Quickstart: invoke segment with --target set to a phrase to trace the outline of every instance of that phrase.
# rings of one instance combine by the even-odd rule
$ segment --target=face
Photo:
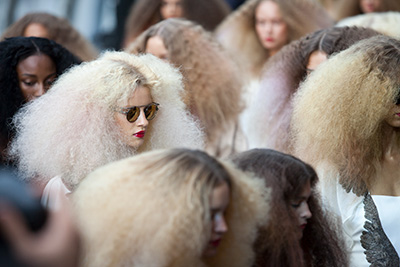
[[[215,255],[218,247],[223,236],[227,231],[228,227],[224,217],[224,213],[228,205],[230,200],[229,193],[230,192],[228,184],[224,182],[216,186],[213,190],[210,197],[210,211],[212,223],[211,237],[203,254],[204,257],[209,257]]]
[[[183,13],[182,0],[162,0],[160,11],[162,19],[174,18],[178,18],[183,17]]]
[[[281,14],[279,6],[275,2],[271,1],[262,1],[257,7],[255,11],[255,24],[256,32],[260,41],[264,48],[270,52],[270,55],[272,55],[279,51],[284,45],[288,43],[288,26],[284,21]]]
[[[291,207],[295,213],[298,220],[298,224],[301,231],[301,235],[307,224],[307,220],[311,218],[312,214],[309,208],[308,203],[309,198],[311,194],[311,189],[310,180],[308,180],[299,196],[296,197],[291,200]]]
[[[360,0],[359,5],[360,3],[360,9],[361,9],[363,13],[367,13],[383,11],[381,9],[381,0]]]
[[[400,126],[400,105],[393,105],[393,107],[391,108],[387,117],[385,120],[389,125],[395,128],[399,128]]]
[[[16,69],[18,77],[19,86],[24,97],[26,101],[30,101],[39,97],[43,95],[50,87],[55,80],[57,75],[56,72],[56,67],[54,63],[50,57],[44,54],[37,54],[28,57],[25,59],[19,62]]]
[[[313,52],[312,52],[309,57],[307,67],[307,75],[308,75],[313,71],[322,63],[327,60],[327,55],[325,52],[318,50]]]
[[[146,130],[149,124],[144,112],[145,106],[151,104],[153,101],[150,93],[150,89],[143,86],[139,86],[134,92],[132,96],[130,97],[126,106],[121,106],[121,108],[127,108],[135,106],[140,106],[140,113],[137,119],[133,122],[129,122],[126,115],[115,111],[115,118],[116,122],[120,129],[123,136],[123,140],[126,144],[135,149],[138,149],[144,142],[146,134]]]
[[[163,40],[158,36],[154,36],[150,38],[149,38],[146,45],[146,53],[150,53],[159,58],[165,61],[168,60],[168,51],[165,46]]]
[[[42,24],[36,23],[30,23],[25,29],[23,35],[25,37],[32,37],[30,36],[37,37],[48,38],[49,40],[49,35],[48,31]]]

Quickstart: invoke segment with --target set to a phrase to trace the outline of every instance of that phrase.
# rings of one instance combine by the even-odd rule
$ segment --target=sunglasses
[[[139,106],[135,106],[127,108],[116,108],[115,111],[126,115],[126,117],[127,121],[131,123],[135,122],[138,118],[140,114],[140,108],[144,108],[144,113],[147,120],[151,120],[154,119],[159,109],[159,104],[154,102],[152,103],[147,105]]]

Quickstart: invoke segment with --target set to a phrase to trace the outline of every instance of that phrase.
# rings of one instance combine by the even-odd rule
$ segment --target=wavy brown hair
[[[313,72],[301,86],[294,98],[294,107],[291,125],[295,151],[297,155],[317,168],[322,164],[327,163],[340,175],[339,183],[348,191],[352,190],[356,195],[363,195],[368,191],[378,170],[381,166],[381,161],[384,154],[386,117],[389,111],[398,100],[400,84],[399,74],[400,56],[400,41],[383,35],[379,35],[362,41],[333,57]],[[399,134],[395,136],[399,140]]]
[[[204,128],[207,136],[208,147],[211,147],[213,154],[218,155],[224,150],[222,143],[228,140],[229,154],[235,151],[235,135],[227,137],[227,131],[235,130],[238,126],[238,117],[243,109],[243,105],[241,96],[244,82],[240,75],[239,70],[216,40],[198,24],[182,19],[168,19],[153,26],[140,35],[137,39],[127,50],[132,53],[145,53],[148,39],[154,36],[159,36],[163,41],[165,46],[168,51],[168,60],[174,65],[179,67],[184,77],[186,96],[186,104],[190,109],[191,113],[198,117]]]
[[[127,46],[131,42],[146,29],[162,20],[160,9],[162,4],[162,0],[137,0],[132,6],[128,17],[126,21],[125,30],[125,37],[124,46]],[[207,30],[212,30],[228,15],[231,10],[228,4],[223,0],[209,0],[205,1],[193,0],[181,0],[182,2],[184,18],[198,23],[203,26]]]
[[[67,19],[55,16],[47,13],[38,12],[36,13],[31,13],[27,14],[7,28],[0,39],[2,41],[6,38],[20,36],[24,36],[25,29],[32,23],[36,23],[40,24],[46,28],[49,34],[48,38],[62,45],[72,53],[84,61],[89,61],[94,59],[98,56],[98,52],[96,48],[79,32],[71,25]]]
[[[333,27],[314,32],[284,47],[266,63],[262,72],[260,85],[246,114],[244,129],[248,135],[249,139],[249,144],[251,148],[260,147],[270,148],[284,152],[291,152],[289,133],[289,127],[293,109],[292,104],[292,96],[297,90],[300,84],[307,75],[307,65],[311,54],[315,51],[321,51],[326,53],[328,58],[337,53],[346,49],[358,41],[380,34],[372,29],[353,27]],[[254,130],[254,125],[258,126]]]
[[[342,242],[329,218],[324,215],[320,203],[320,197],[316,188],[318,180],[317,174],[311,166],[291,155],[268,149],[253,149],[233,156],[232,160],[241,170],[252,173],[266,181],[266,186],[272,189],[270,220],[262,229],[255,244],[256,256],[256,266],[291,266],[295,267],[310,266],[347,266],[346,254],[342,249]],[[307,224],[300,242],[298,231],[298,220],[291,206],[291,200],[300,195],[309,180],[312,192],[307,202],[312,215]]]

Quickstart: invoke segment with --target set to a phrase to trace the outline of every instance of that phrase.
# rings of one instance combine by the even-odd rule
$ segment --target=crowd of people
[[[100,51],[64,18],[45,13],[29,13],[11,25],[0,36],[0,266],[70,267],[75,266],[144,266],[171,267],[198,266],[235,267],[400,266],[400,235],[398,231],[400,194],[400,2],[395,0],[245,0],[240,3],[223,0],[137,0],[132,3],[126,23],[120,49]]]

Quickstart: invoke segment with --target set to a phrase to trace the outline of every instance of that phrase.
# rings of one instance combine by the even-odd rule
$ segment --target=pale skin
[[[168,59],[168,50],[167,50],[163,41],[162,38],[156,35],[156,36],[151,37],[147,40],[145,53],[146,52],[152,54],[157,57],[165,61],[169,60]]]
[[[319,65],[327,60],[327,55],[325,52],[318,50],[316,50],[310,54],[307,66],[306,65],[307,75],[308,75],[318,67]]]
[[[30,23],[25,29],[23,35],[25,37],[38,37],[50,39],[48,38],[50,37],[47,29],[42,24],[38,23]]]
[[[182,0],[162,0],[161,3],[161,5],[160,12],[163,19],[184,17],[183,16],[184,14],[183,13]]]
[[[308,205],[308,201],[311,195],[311,187],[310,180],[308,180],[304,186],[304,187],[300,195],[292,199],[290,204],[298,220],[298,224],[300,228],[301,232],[301,235],[307,224],[307,220],[311,218],[312,214],[310,210]]]
[[[383,140],[387,140],[384,144],[384,152],[380,167],[377,171],[375,179],[373,179],[374,183],[370,186],[369,190],[372,195],[400,196],[400,123],[400,105],[394,105],[389,112],[384,124],[384,136]]]

